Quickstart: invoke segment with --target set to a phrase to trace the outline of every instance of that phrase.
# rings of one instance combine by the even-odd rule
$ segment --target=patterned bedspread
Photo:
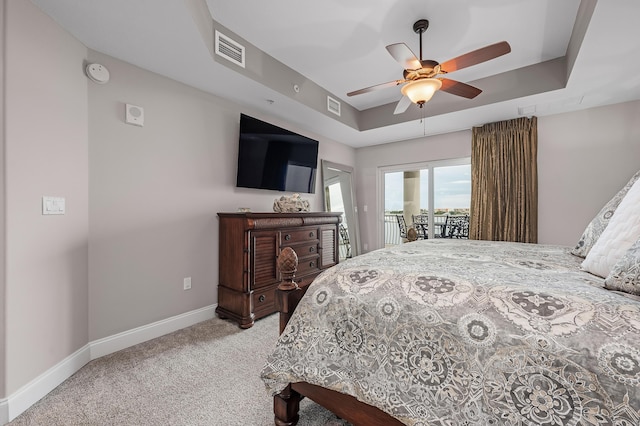
[[[569,247],[481,241],[454,241],[437,239],[412,242],[358,256],[324,272],[311,285],[265,365],[261,375],[271,395],[280,391],[290,382],[303,381],[346,393],[380,408],[408,425],[595,425],[640,426],[640,300],[602,289],[603,280],[578,269],[582,259],[569,254]]]

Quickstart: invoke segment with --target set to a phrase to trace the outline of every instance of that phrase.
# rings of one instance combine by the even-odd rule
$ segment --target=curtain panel
[[[469,239],[537,243],[538,225],[537,139],[537,117],[528,118],[524,117],[516,119],[487,124],[472,129],[472,153],[471,164],[472,178],[470,232]]]

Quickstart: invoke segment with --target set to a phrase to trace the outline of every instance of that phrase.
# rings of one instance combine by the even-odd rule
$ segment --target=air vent
[[[535,114],[536,110],[536,105],[528,105],[530,106],[518,107],[518,114],[521,115],[530,115]]]
[[[340,102],[336,100],[329,96],[327,96],[327,105],[328,111],[329,111],[339,116],[341,115],[341,106]]]
[[[223,34],[216,30],[215,33],[215,53],[241,67],[245,68],[245,48],[241,45]]]

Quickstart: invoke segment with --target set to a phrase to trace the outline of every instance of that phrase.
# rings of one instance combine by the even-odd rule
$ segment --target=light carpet
[[[92,361],[14,420],[8,425],[188,425],[263,426],[274,425],[272,399],[266,392],[259,375],[267,355],[272,351],[277,338],[278,316],[272,315],[256,322],[252,328],[243,331],[234,323],[215,318]],[[348,425],[312,401],[305,399],[301,404],[299,426]]]

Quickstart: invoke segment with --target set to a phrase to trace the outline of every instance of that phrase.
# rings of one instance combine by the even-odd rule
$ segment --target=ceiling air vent
[[[327,96],[327,110],[339,116],[341,115],[341,109],[340,111],[341,106],[340,102],[336,100],[329,96]]]
[[[215,33],[215,53],[220,56],[244,68],[245,66],[245,48],[241,45],[223,34],[216,30]]]

